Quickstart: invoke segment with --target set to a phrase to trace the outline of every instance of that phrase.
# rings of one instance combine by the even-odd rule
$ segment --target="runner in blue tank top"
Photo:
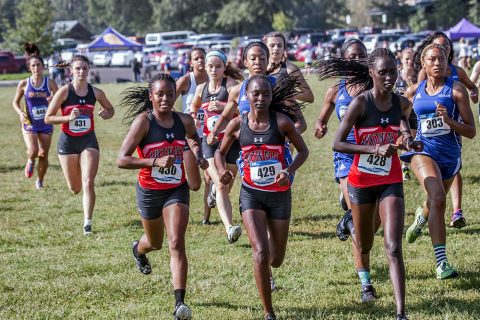
[[[53,126],[46,124],[44,120],[46,111],[50,100],[58,89],[54,80],[50,80],[42,74],[45,70],[44,61],[40,55],[37,46],[33,44],[25,43],[25,50],[28,57],[27,64],[32,76],[19,82],[13,102],[13,107],[19,116],[22,124],[22,131],[27,150],[28,159],[24,171],[26,177],[31,178],[33,174],[35,161],[38,157],[38,177],[36,181],[36,189],[42,189],[44,177],[48,168],[48,153],[50,148],[53,130]],[[25,97],[25,108],[21,107],[21,103],[22,97]]]
[[[420,54],[423,48],[431,43],[436,43],[445,47],[449,66],[447,70],[447,76],[451,77],[455,80],[461,82],[470,92],[470,97],[473,103],[478,103],[478,89],[475,84],[469,79],[467,74],[463,68],[452,64],[454,54],[453,50],[453,46],[450,40],[443,32],[437,31],[427,37],[417,50],[415,57],[415,63],[418,74],[418,83],[426,79],[425,71],[421,70],[420,58]],[[451,218],[450,227],[462,228],[466,225],[466,221],[463,215],[462,206],[463,180],[460,172],[456,175],[451,188],[451,192],[453,212]]]
[[[455,176],[461,168],[461,145],[459,141],[459,136],[473,138],[476,133],[475,125],[469,103],[468,94],[463,85],[448,77],[448,71],[447,52],[444,46],[433,43],[424,48],[420,56],[423,67],[427,76],[426,80],[408,88],[405,95],[413,102],[413,106],[417,115],[418,127],[416,140],[424,142],[424,150],[420,152],[409,152],[402,155],[402,160],[411,162],[411,169],[426,192],[427,198],[423,207],[416,210],[414,222],[407,230],[406,236],[408,243],[413,243],[421,233],[422,229],[428,221],[430,233],[436,259],[436,269],[437,279],[445,279],[455,277],[459,274],[448,262],[446,255],[446,241],[445,218],[446,197]]]

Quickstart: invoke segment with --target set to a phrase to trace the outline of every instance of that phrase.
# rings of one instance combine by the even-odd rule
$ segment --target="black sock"
[[[138,244],[135,246],[134,246],[133,250],[135,257],[140,258],[146,257],[145,256],[145,254],[143,254],[139,253],[138,248]]]
[[[186,290],[184,289],[177,289],[175,290],[174,291],[175,299],[175,303],[176,307],[179,303],[183,303],[185,298]]]

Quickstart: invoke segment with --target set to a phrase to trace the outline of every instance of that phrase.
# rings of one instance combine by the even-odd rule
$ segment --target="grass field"
[[[24,79],[32,75],[31,74],[30,72],[26,73],[15,73],[7,74],[9,73],[1,74],[0,75],[0,81],[7,80],[19,80]]]
[[[131,242],[143,233],[135,203],[135,184],[137,172],[117,169],[115,162],[120,145],[127,128],[122,125],[122,109],[109,121],[97,120],[96,130],[101,150],[101,163],[96,181],[97,203],[94,214],[94,234],[90,237],[83,237],[81,196],[71,196],[66,186],[56,154],[56,145],[59,129],[55,129],[50,157],[50,167],[45,181],[46,189],[35,191],[34,182],[23,177],[26,156],[18,119],[10,104],[14,94],[14,87],[0,90],[0,106],[2,113],[0,120],[0,177],[0,319],[172,319],[173,291],[167,249],[149,254],[153,269],[152,275],[144,276],[136,270],[131,254]],[[337,126],[337,119],[332,119],[328,136],[320,141],[313,137],[313,126],[327,85],[310,80],[317,101],[306,110],[309,127],[304,137],[310,149],[310,157],[298,173],[293,190],[293,212],[285,265],[273,272],[280,290],[272,295],[278,319],[394,319],[395,309],[387,262],[383,249],[382,229],[378,232],[372,254],[372,278],[380,297],[375,304],[365,306],[360,303],[359,281],[352,262],[350,242],[340,242],[335,236],[335,226],[341,214],[338,204],[338,188],[333,179],[331,141]],[[429,236],[421,236],[414,245],[403,244],[407,274],[407,312],[411,319],[480,319],[480,163],[480,150],[472,140],[464,139],[463,173],[465,186],[464,205],[468,226],[461,230],[448,229],[447,251],[451,262],[461,274],[457,279],[442,282],[435,279],[433,253]],[[244,234],[235,245],[228,245],[217,212],[213,212],[214,226],[205,226],[200,223],[202,218],[201,193],[196,191],[191,197],[190,222],[187,233],[187,252],[189,260],[189,275],[186,302],[193,309],[195,319],[261,319],[262,310],[252,274],[251,250]],[[412,220],[415,209],[425,197],[416,180],[405,183],[407,218],[407,226]],[[114,104],[125,85],[101,85]],[[238,181],[232,193],[235,220],[240,221],[237,205],[239,188]]]

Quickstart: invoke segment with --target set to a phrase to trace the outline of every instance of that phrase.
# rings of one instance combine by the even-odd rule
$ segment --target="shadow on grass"
[[[480,176],[465,176],[464,178],[463,176],[464,184],[479,184],[480,182]]]
[[[141,222],[141,220],[137,219],[133,219],[135,220],[131,220],[124,224],[125,227],[142,228],[143,228],[143,226]]]
[[[291,220],[291,224],[295,224],[303,222],[312,222],[330,220],[336,220],[334,221],[340,220],[341,216],[343,215],[339,212],[338,214],[332,214],[328,213],[319,215],[319,214],[312,215],[299,217],[293,217]]]
[[[289,232],[289,241],[298,241],[307,240],[326,239],[331,239],[336,237],[336,236],[335,232],[321,232],[317,233],[302,231],[297,231],[293,232]]]
[[[25,165],[8,165],[6,166],[0,166],[0,173],[6,173],[16,171],[20,171],[22,175],[25,168]],[[61,170],[61,169],[60,165],[54,164],[49,165],[49,167],[50,170]]]
[[[250,308],[251,308],[251,306],[243,305],[238,305],[232,304],[228,302],[222,301],[217,301],[215,302],[207,302],[195,303],[196,305],[204,307],[208,307],[223,308],[233,310],[244,310]],[[260,308],[259,306],[259,310],[261,310]]]
[[[118,186],[116,185],[125,186],[130,186],[133,184],[129,181],[119,180],[112,180],[110,181],[103,181],[98,184],[99,187]]]

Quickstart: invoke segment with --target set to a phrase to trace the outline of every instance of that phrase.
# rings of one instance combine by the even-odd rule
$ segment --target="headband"
[[[221,59],[226,66],[227,62],[227,58],[225,54],[222,51],[218,50],[212,50],[207,53],[205,61],[206,60],[213,56],[217,57]]]
[[[351,45],[356,44],[360,45],[366,52],[367,50],[365,45],[361,40],[353,38],[352,38],[343,43],[341,47],[341,57],[343,58],[344,55],[347,50]]]
[[[267,55],[267,59],[269,56],[269,50],[267,46],[263,42],[259,41],[252,41],[246,46],[243,52],[242,57],[244,60],[246,57],[246,55],[250,48],[257,46],[261,47],[266,53]]]

